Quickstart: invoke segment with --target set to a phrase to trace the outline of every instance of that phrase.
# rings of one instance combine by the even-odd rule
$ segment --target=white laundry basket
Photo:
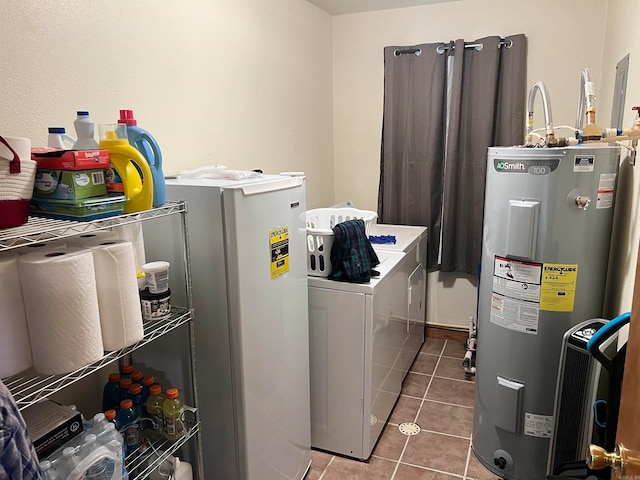
[[[372,211],[360,210],[353,208],[320,208],[306,211],[307,238],[307,274],[311,276],[324,277],[328,277],[332,270],[330,255],[334,239],[332,228],[337,224],[352,219],[360,219],[364,220],[365,226],[365,232],[368,236],[370,226],[377,217],[376,213]]]

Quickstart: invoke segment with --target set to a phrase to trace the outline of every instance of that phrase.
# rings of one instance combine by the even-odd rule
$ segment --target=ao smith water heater
[[[585,320],[602,316],[603,302],[613,217],[613,205],[620,154],[619,147],[600,143],[583,143],[573,146],[573,139],[555,139],[545,86],[539,82],[536,86],[544,96],[547,139],[545,148],[518,147],[489,148],[487,169],[481,274],[479,289],[475,415],[472,442],[474,454],[484,466],[502,478],[522,480],[544,480],[548,473],[550,442],[555,424],[554,404],[560,356],[565,332]],[[529,94],[529,113],[535,95]]]

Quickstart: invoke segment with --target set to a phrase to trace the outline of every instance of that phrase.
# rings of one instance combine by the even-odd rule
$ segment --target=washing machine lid
[[[354,283],[334,281],[327,278],[308,276],[308,283],[309,287],[317,287],[336,290],[347,291],[356,293],[371,294],[375,293],[385,282],[400,265],[405,255],[404,253],[389,251],[376,251],[380,264],[373,269],[381,273],[379,277],[371,277],[370,283]]]
[[[374,224],[370,226],[369,235],[371,236],[392,235],[396,237],[396,244],[372,244],[376,252],[381,251],[393,251],[406,253],[418,243],[427,235],[427,228],[420,226],[390,225],[388,224]]]

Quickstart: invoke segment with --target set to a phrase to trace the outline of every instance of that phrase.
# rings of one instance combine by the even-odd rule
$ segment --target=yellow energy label
[[[289,271],[289,233],[288,226],[283,226],[275,229],[271,229],[269,233],[270,237],[271,265],[271,280]]]
[[[561,312],[573,312],[574,306],[578,268],[577,264],[545,264],[543,266],[541,287],[540,306],[541,310]]]

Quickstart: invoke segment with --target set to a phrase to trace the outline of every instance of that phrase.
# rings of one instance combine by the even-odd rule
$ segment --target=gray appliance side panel
[[[195,327],[196,361],[204,458],[204,478],[222,478],[232,480],[239,479],[238,436],[236,429],[236,416],[243,413],[233,406],[241,404],[235,398],[240,392],[232,391],[232,363],[230,351],[230,331],[228,321],[229,316],[227,299],[226,262],[220,189],[212,186],[188,186],[167,184],[167,200],[186,200],[192,282]],[[147,234],[145,241],[163,244],[168,235],[159,233],[151,238]],[[178,262],[171,262],[170,276],[174,274],[173,267]]]

